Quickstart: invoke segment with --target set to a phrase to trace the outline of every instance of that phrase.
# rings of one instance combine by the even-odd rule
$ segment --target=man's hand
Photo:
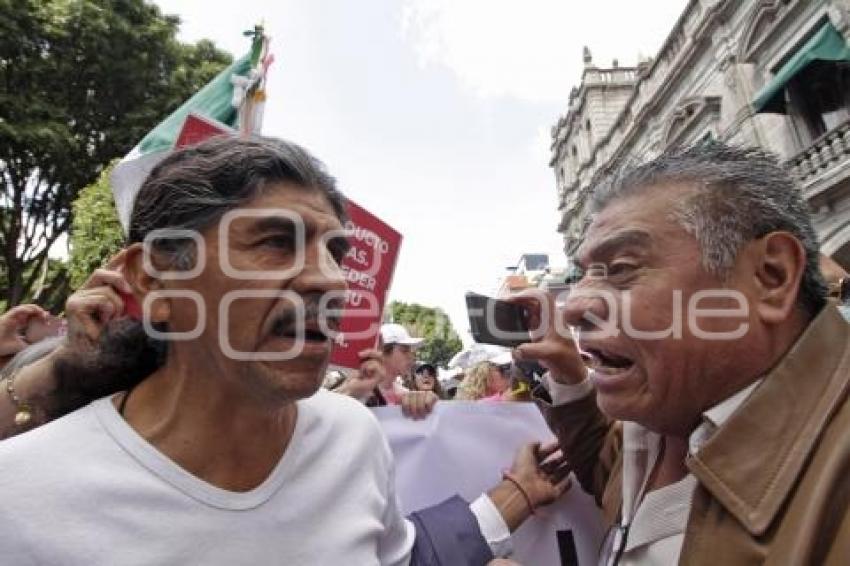
[[[536,360],[549,371],[552,380],[564,384],[577,384],[587,378],[587,369],[582,360],[581,355],[573,339],[568,326],[558,322],[563,320],[563,312],[556,308],[554,297],[542,291],[533,290],[508,298],[509,301],[525,306],[529,315],[528,325],[532,330],[532,342],[520,345],[513,352],[515,360]]]
[[[510,469],[510,479],[505,479],[487,493],[512,533],[531,515],[533,509],[553,502],[565,492],[570,486],[569,474],[571,470],[563,455],[555,454],[559,445],[555,443],[541,448],[540,443],[531,443],[520,448]]]
[[[432,391],[409,391],[401,395],[401,406],[403,414],[407,417],[416,420],[423,419],[428,416],[439,399],[437,395]]]
[[[510,470],[512,476],[517,480],[528,495],[534,507],[550,504],[559,498],[570,486],[569,475],[571,468],[562,454],[555,454],[559,443],[555,442],[541,448],[540,443],[533,443],[523,446],[516,455]]]
[[[373,349],[369,349],[358,353],[361,361],[359,370],[352,373],[335,391],[359,399],[363,399],[369,396],[378,384],[386,378],[386,372],[382,360],[381,352]]]
[[[47,320],[49,313],[37,305],[28,304],[14,307],[10,309],[0,317],[0,357],[10,357],[27,347],[30,343],[25,340],[26,329],[32,319]]]
[[[107,323],[121,316],[125,310],[124,301],[119,293],[132,296],[132,288],[120,271],[124,261],[125,251],[121,251],[110,259],[103,268],[95,270],[89,278],[66,302],[66,316],[68,320],[68,340],[70,349],[87,352],[95,347],[102,332]]]

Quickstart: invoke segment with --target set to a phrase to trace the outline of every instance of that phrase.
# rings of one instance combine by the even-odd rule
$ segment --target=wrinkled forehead
[[[578,250],[577,257],[581,263],[592,261],[612,253],[623,247],[638,248],[649,248],[674,238],[693,238],[684,229],[680,221],[679,212],[684,201],[690,195],[690,191],[671,189],[664,187],[653,187],[622,197],[614,199],[593,215],[584,240]]]
[[[223,222],[229,229],[243,232],[261,232],[281,228],[304,228],[307,233],[341,230],[343,226],[331,202],[323,192],[317,188],[289,183],[276,183],[266,187],[257,195],[245,203],[224,215]]]

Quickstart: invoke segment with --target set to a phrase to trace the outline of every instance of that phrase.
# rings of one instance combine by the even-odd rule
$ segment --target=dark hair
[[[693,194],[683,199],[674,211],[674,217],[700,244],[703,268],[719,276],[726,276],[733,267],[740,249],[748,242],[762,237],[773,231],[788,231],[800,241],[806,253],[806,265],[798,295],[798,303],[811,317],[825,305],[827,287],[819,268],[819,245],[806,204],[799,187],[773,154],[757,148],[735,147],[713,141],[688,147],[670,149],[651,161],[637,166],[609,179],[596,190],[592,198],[591,211],[598,212],[615,200],[674,183],[683,183],[694,189]]]
[[[226,212],[248,203],[271,184],[286,183],[321,192],[327,199],[342,224],[346,223],[345,200],[321,162],[299,146],[283,140],[267,138],[239,138],[228,136],[214,138],[194,146],[174,151],[153,169],[139,191],[130,220],[128,243],[141,242],[155,229],[181,229],[202,232],[214,225]],[[83,353],[57,364],[60,394],[50,412],[54,418],[93,399],[132,387],[161,366],[167,354],[167,344],[147,336],[140,321],[122,319],[108,324],[94,353]],[[162,239],[153,242],[155,252],[164,256],[170,265],[177,269],[189,269],[193,263],[194,249],[191,239]]]
[[[437,377],[438,373],[437,369],[435,365],[428,362],[420,362],[415,365],[415,369],[414,373],[420,373],[424,372],[428,373],[431,377]]]
[[[141,242],[152,230],[164,228],[188,229],[201,232],[211,226],[227,212],[246,203],[258,195],[266,185],[277,183],[288,183],[323,192],[343,225],[346,219],[344,196],[337,190],[335,179],[327,173],[323,164],[300,146],[283,140],[270,138],[218,136],[197,145],[175,151],[155,167],[140,189],[130,219],[129,242]]]
[[[439,399],[445,399],[446,397],[439,380],[437,369],[433,364],[427,363],[421,363],[416,366],[410,375],[408,389],[419,391],[418,386],[416,382],[416,378],[419,373],[428,373],[433,379],[434,385],[432,391],[437,395]]]

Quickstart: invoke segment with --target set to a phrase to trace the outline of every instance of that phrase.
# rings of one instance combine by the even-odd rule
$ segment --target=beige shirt
[[[629,525],[625,549],[618,563],[622,566],[641,565],[669,566],[678,562],[683,543],[694,490],[697,484],[696,478],[691,474],[679,481],[644,494],[645,487],[660,452],[661,436],[633,422],[623,422],[623,490],[622,525]],[[689,452],[694,455],[744,402],[762,381],[758,380],[705,412],[702,423],[689,437]],[[592,391],[589,380],[573,386],[565,386],[546,380],[555,406],[585,397]],[[619,548],[621,544],[622,530],[612,538],[613,548]],[[609,564],[613,564],[614,553],[610,553]]]
[[[661,436],[632,422],[625,422],[623,430],[623,505],[622,524],[630,524],[625,550],[619,562],[620,566],[643,565],[653,565],[666,566],[678,563],[694,491],[698,481],[691,473],[680,481],[644,494],[645,485],[658,458]],[[689,437],[689,452],[694,455],[744,402],[759,384],[759,380],[703,413],[703,422]]]

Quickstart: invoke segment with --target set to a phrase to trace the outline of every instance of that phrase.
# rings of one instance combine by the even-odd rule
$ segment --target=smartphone
[[[475,342],[510,347],[514,347],[531,341],[528,326],[528,313],[526,308],[520,305],[474,293],[469,292],[465,295],[472,335]]]
[[[136,299],[134,295],[118,291],[116,291],[124,303],[124,316],[134,320],[142,320],[143,315],[141,307]]]

